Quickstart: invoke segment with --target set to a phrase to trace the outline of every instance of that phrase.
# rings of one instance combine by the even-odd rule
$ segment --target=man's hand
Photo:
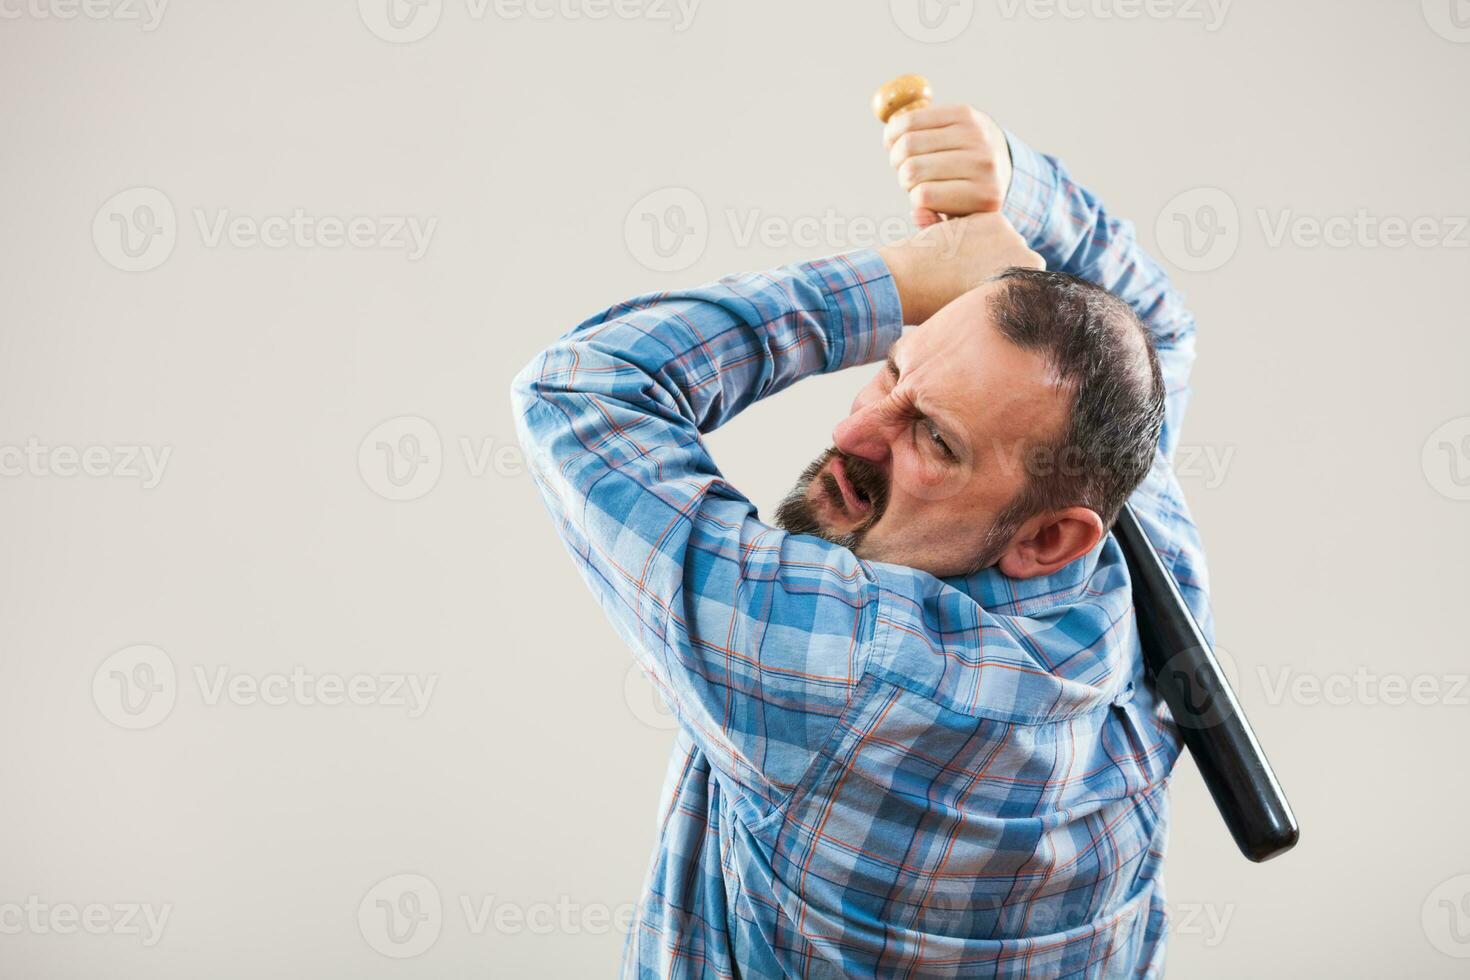
[[[1011,180],[1012,167],[1005,133],[988,115],[968,105],[954,104],[913,110],[895,115],[884,127],[884,140],[901,185],[908,192],[915,222],[923,229],[939,221],[939,215],[961,216],[1000,210]]]
[[[985,213],[936,223],[903,240],[877,250],[893,275],[903,309],[904,323],[920,325],[941,308],[990,277],[1013,266],[1041,269],[1045,267],[1044,259],[1030,248],[1007,220],[998,213]]]

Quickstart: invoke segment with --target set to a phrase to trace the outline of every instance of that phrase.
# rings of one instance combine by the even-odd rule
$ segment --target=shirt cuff
[[[1057,169],[1051,159],[1033,149],[1007,130],[1006,132],[1012,163],[1012,177],[1002,212],[1031,248],[1038,252],[1047,241],[1047,233],[1058,184]]]
[[[825,371],[831,372],[876,361],[884,357],[902,331],[902,308],[896,285],[886,264],[874,249],[865,249],[801,263],[798,269],[820,287],[829,315],[827,327],[829,346]]]

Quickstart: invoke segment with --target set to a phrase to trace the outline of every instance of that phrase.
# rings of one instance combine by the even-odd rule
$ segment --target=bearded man
[[[1128,500],[1209,634],[1201,545],[1168,462],[1178,442],[1195,324],[1160,267],[1059,161],[1036,152],[970,106],[935,106],[894,117],[883,135],[922,230],[902,242],[625,301],[575,327],[522,370],[513,388],[520,433],[558,530],[589,586],[680,724],[662,803],[659,839],[624,959],[625,977],[1149,977],[1161,972],[1167,915],[1160,875],[1168,824],[1168,783],[1179,745],[1145,679],[1124,556],[1108,529]],[[712,461],[702,435],[807,376],[869,364],[877,367],[769,525]]]

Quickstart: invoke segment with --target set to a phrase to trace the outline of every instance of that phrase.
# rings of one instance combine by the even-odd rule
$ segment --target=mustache
[[[842,502],[842,493],[835,476],[830,472],[819,472],[833,459],[840,459],[847,479],[856,493],[872,505],[872,512],[865,524],[869,526],[882,516],[889,501],[889,487],[886,474],[874,464],[862,458],[848,455],[832,446],[810,466],[805,477],[806,483],[820,474],[820,480],[824,491],[835,501]]]

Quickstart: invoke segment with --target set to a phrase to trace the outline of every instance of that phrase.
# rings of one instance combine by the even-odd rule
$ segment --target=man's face
[[[988,299],[1000,285],[988,282],[955,301],[893,345],[887,362],[855,398],[849,413],[833,430],[833,446],[807,468],[776,514],[777,523],[790,532],[814,534],[847,547],[864,559],[901,564],[942,576],[960,574],[997,559],[1006,542],[986,542],[993,522],[1027,484],[1026,459],[1030,447],[1049,444],[1062,433],[1069,405],[1043,355],[1018,348],[997,331],[990,318]]]

